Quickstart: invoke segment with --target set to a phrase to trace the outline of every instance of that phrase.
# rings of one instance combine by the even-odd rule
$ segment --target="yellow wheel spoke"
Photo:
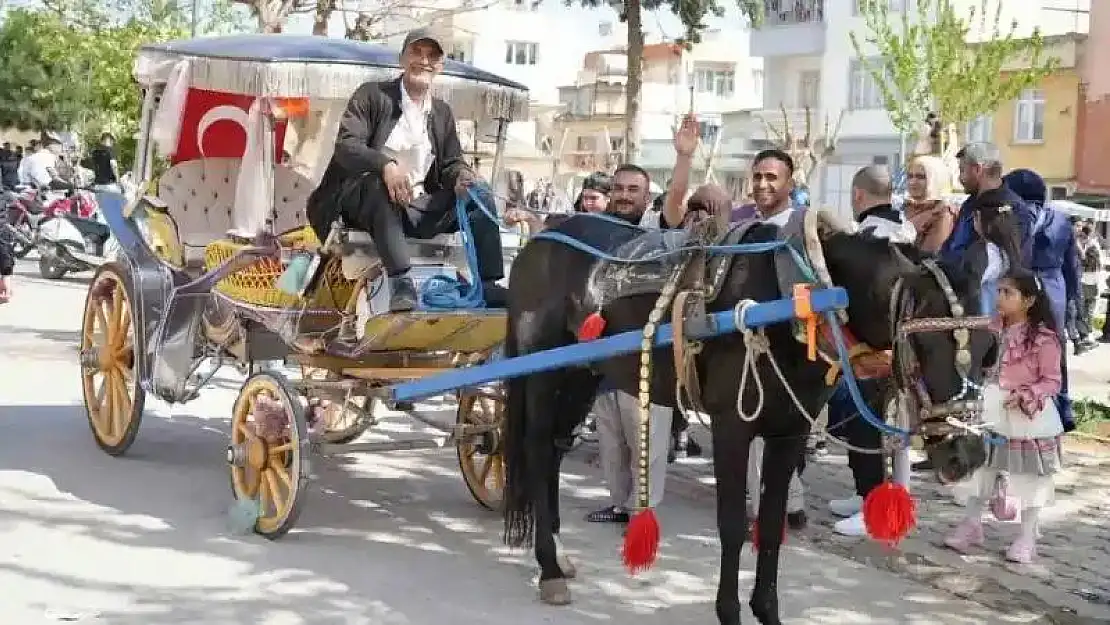
[[[105,410],[100,414],[98,420],[104,430],[105,435],[110,437],[115,434],[114,428],[117,396],[115,389],[115,379],[106,373],[104,376],[107,389],[107,394]]]
[[[494,460],[494,456],[487,456],[482,466],[481,470],[479,474],[479,481],[484,484],[489,476],[490,471],[492,468]]]
[[[119,347],[122,349],[127,340],[131,325],[131,315],[129,310],[125,310],[121,312],[122,317],[119,328],[119,332],[117,342]]]
[[[113,431],[118,433],[123,432],[126,427],[127,419],[131,411],[131,399],[121,370],[117,369],[107,374],[115,380],[114,388],[117,394],[117,399],[116,410],[112,413]]]
[[[273,503],[275,515],[280,515],[284,513],[286,506],[283,496],[281,495],[271,471],[268,470],[263,473],[264,485],[264,492],[268,492]]]
[[[95,320],[94,327],[96,331],[90,334],[95,334],[99,335],[99,340],[95,340],[95,337],[90,336],[90,341],[96,342],[99,346],[104,347],[108,345],[108,338],[109,325],[107,316],[104,309],[104,305],[103,301],[94,302],[95,310]]]
[[[279,479],[289,492],[292,492],[293,488],[293,484],[290,476],[286,471],[284,466],[276,465],[271,467],[270,470],[277,475]]]
[[[271,456],[282,453],[286,452],[290,452],[293,450],[293,446],[292,442],[288,442],[281,445],[269,448],[268,452]]]
[[[120,331],[122,326],[123,304],[123,290],[117,282],[112,292],[112,313],[109,337],[115,341],[120,335]]]

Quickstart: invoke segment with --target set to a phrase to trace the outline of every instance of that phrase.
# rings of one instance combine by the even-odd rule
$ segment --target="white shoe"
[[[866,528],[863,520],[862,513],[857,513],[839,521],[834,524],[834,531],[838,534],[846,536],[861,537],[867,535]]]
[[[863,501],[862,497],[856,495],[849,498],[843,499],[834,499],[829,502],[829,509],[835,515],[843,518],[855,515],[861,511]]]

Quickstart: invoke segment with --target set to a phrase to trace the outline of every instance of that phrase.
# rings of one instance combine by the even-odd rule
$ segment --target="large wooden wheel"
[[[140,425],[146,395],[139,384],[136,365],[142,348],[141,337],[134,324],[131,284],[126,268],[112,262],[99,268],[92,281],[85,302],[80,343],[80,359],[83,393],[89,424],[97,445],[110,455],[116,456],[124,454],[134,441]]]
[[[457,454],[460,468],[467,487],[474,498],[484,508],[495,511],[500,510],[503,504],[506,470],[502,451],[505,399],[503,385],[497,385],[491,388],[464,391],[460,394],[457,412],[457,424],[479,431],[465,435],[458,441]]]
[[[247,501],[257,505],[257,518],[253,530],[269,539],[279,539],[294,526],[301,510],[303,497],[309,480],[307,427],[302,401],[287,380],[275,371],[261,371],[250,376],[243,385],[234,406],[230,442],[227,452],[233,495],[241,502]]]

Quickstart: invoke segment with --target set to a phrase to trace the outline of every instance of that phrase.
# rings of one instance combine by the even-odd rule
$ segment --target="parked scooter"
[[[34,248],[39,226],[46,218],[41,196],[34,188],[20,185],[14,189],[4,189],[2,193],[2,206],[3,213],[6,218],[5,226],[11,231],[13,252],[16,258],[23,258]]]
[[[39,263],[40,273],[43,278],[57,280],[69,273],[93,270],[114,258],[119,247],[97,206],[87,218],[78,215],[84,211],[59,213],[42,223],[39,229],[37,244],[40,256]],[[122,195],[106,194],[119,200],[105,200],[123,202]]]

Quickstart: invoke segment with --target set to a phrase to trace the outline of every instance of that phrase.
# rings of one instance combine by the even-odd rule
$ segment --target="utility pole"
[[[191,0],[191,15],[190,34],[193,39],[197,36],[198,24],[198,16],[199,0]]]

